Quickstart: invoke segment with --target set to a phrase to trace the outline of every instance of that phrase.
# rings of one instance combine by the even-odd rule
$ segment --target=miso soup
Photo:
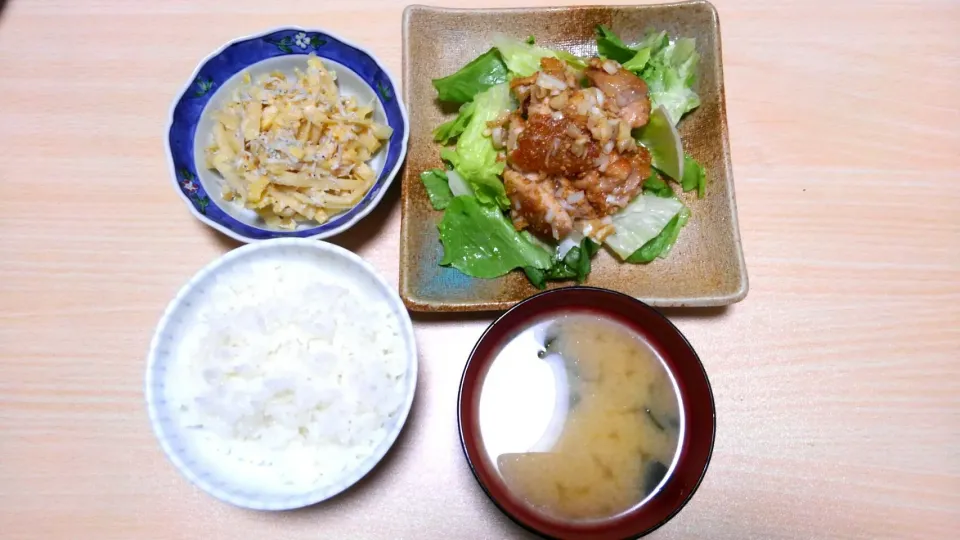
[[[664,362],[641,334],[612,319],[586,312],[543,319],[520,331],[501,348],[484,377],[479,400],[479,424],[483,447],[506,485],[514,495],[542,513],[563,520],[593,520],[609,518],[640,505],[660,488],[673,468],[683,424],[676,385]]]

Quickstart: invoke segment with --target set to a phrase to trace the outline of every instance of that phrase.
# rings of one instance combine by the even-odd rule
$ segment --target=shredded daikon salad
[[[387,306],[365,301],[363,294],[325,281],[315,264],[305,260],[286,262],[282,266],[267,262],[218,277],[188,326],[170,376],[171,400],[193,445],[213,460],[224,461],[238,473],[291,487],[307,487],[340,478],[370,456],[387,435],[405,401],[408,365],[399,321]]]

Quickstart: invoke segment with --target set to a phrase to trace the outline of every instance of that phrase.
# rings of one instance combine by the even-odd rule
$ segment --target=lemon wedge
[[[684,158],[680,136],[668,114],[662,106],[659,106],[651,112],[647,125],[642,128],[638,140],[651,153],[653,166],[663,173],[675,180],[679,181],[683,178]]]

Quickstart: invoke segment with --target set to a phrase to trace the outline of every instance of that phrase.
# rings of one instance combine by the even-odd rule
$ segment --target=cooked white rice
[[[184,335],[169,378],[170,398],[181,413],[179,420],[199,450],[210,458],[226,460],[236,472],[291,487],[305,488],[336,480],[371,455],[386,436],[405,400],[407,380],[405,350],[397,318],[385,305],[365,301],[365,294],[326,282],[315,265],[308,261],[291,261],[278,266],[269,262],[220,275],[207,292]]]

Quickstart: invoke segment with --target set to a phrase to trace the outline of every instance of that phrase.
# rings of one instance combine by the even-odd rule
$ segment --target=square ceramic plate
[[[738,229],[724,99],[719,22],[715,8],[705,1],[639,6],[461,10],[414,6],[405,9],[403,25],[404,52],[403,63],[404,98],[409,108],[411,134],[402,185],[402,219],[400,253],[400,293],[408,308],[418,311],[473,311],[505,309],[538,291],[519,270],[497,279],[475,279],[438,264],[443,254],[437,227],[442,214],[432,208],[418,176],[422,171],[441,166],[439,145],[432,141],[432,129],[456,115],[455,108],[442,108],[430,80],[450,74],[491,47],[495,31],[522,38],[534,34],[538,44],[584,56],[597,54],[593,30],[599,23],[609,27],[629,43],[642,37],[648,29],[666,30],[673,36],[695,37],[701,57],[697,89],[703,103],[680,122],[679,128],[686,150],[706,168],[709,178],[705,199],[699,199],[692,193],[680,196],[693,213],[669,257],[644,265],[620,263],[604,248],[596,256],[586,284],[619,291],[656,306],[716,306],[734,303],[746,297],[748,282]],[[563,282],[550,284],[551,289],[572,284]]]

